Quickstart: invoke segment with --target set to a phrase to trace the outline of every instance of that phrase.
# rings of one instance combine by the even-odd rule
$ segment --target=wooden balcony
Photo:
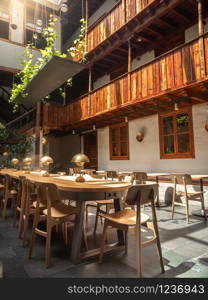
[[[153,2],[156,0],[142,0],[138,1],[126,0],[121,0],[107,13],[101,18],[89,29],[88,34],[88,43],[87,48],[89,53],[91,51],[95,48],[117,31],[134,17],[138,14]]]
[[[174,106],[174,101],[179,101],[179,107],[193,104],[206,102],[208,98],[208,85],[205,84],[208,79],[208,33],[190,42],[178,47],[155,59],[151,62],[129,73],[128,73],[83,97],[64,107],[48,106],[44,108],[44,127],[57,129],[64,128],[88,127],[95,123],[101,126],[115,122],[123,121],[126,114],[131,119],[141,117],[167,110],[172,110]]]

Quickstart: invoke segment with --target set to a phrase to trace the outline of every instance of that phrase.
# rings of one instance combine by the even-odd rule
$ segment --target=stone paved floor
[[[65,246],[62,240],[55,231],[53,235],[52,252],[52,265],[49,269],[45,269],[44,264],[44,239],[40,237],[37,238],[37,242],[32,260],[27,258],[27,248],[23,248],[17,234],[17,229],[12,227],[12,218],[9,214],[5,222],[0,217],[0,261],[3,262],[5,278],[15,278],[19,277],[24,278],[30,277],[47,278],[51,277],[56,278],[91,277],[136,277],[135,262],[135,246],[133,233],[130,231],[128,246],[129,250],[127,256],[122,252],[115,252],[104,256],[103,264],[97,264],[97,257],[86,260],[75,266],[69,261],[69,248]],[[159,227],[166,273],[161,275],[155,244],[145,248],[143,252],[143,269],[144,277],[189,277],[208,278],[208,225],[205,224],[203,219],[192,216],[190,224],[186,225],[183,208],[178,208],[174,220],[171,219],[170,207],[162,207],[157,211]],[[87,231],[89,247],[91,248],[100,241],[100,234],[102,230],[102,226],[100,223],[96,239],[93,238],[92,231],[95,216],[92,208],[90,214],[90,218]],[[114,230],[110,230],[108,236],[108,241],[112,242],[116,241],[116,234]],[[149,213],[149,208],[146,208],[144,212]],[[195,206],[190,208],[194,210]]]

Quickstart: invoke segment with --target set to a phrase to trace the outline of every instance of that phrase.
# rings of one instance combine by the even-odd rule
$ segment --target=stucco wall
[[[80,153],[80,137],[77,135],[66,135],[68,136],[58,137],[52,137],[52,136],[47,138],[49,142],[49,153],[48,153],[54,160],[54,167],[57,167],[58,171],[68,171],[70,164],[71,159],[75,154]]]
[[[25,48],[22,46],[14,44],[12,44],[6,41],[0,40],[0,54],[1,52],[0,59],[0,67],[5,67],[9,68],[20,69],[21,68],[20,63],[21,57],[23,52]],[[40,55],[39,51],[35,50],[33,51],[34,55],[34,59],[35,59]]]
[[[129,136],[130,160],[109,160],[109,128],[107,127],[98,130],[98,167],[100,170],[105,169],[117,170],[121,171],[128,170],[152,172],[177,172],[200,173],[207,173],[208,157],[208,134],[203,127],[208,117],[208,106],[203,104],[193,106],[193,123],[195,147],[195,151],[196,159],[160,159],[159,136],[158,115],[155,115],[144,118],[134,120],[129,122]],[[139,143],[136,139],[136,134],[141,128],[145,128],[146,132],[143,142]]]

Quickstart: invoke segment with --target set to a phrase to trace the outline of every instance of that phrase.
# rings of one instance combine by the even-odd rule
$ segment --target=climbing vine
[[[75,57],[81,58],[81,62],[86,62],[86,60],[85,56],[87,53],[87,34],[86,36],[87,30],[87,22],[85,19],[81,19],[80,21],[81,25],[80,29],[80,33],[77,39],[74,40],[73,45],[72,47],[71,47],[67,50],[72,57],[73,58],[77,58]]]
[[[21,95],[24,98],[28,96],[26,89],[31,80],[32,80],[47,62],[54,56],[65,58],[68,56],[65,53],[61,54],[59,50],[57,50],[55,46],[55,42],[58,37],[56,29],[55,30],[57,19],[54,15],[50,15],[48,26],[42,31],[43,36],[46,42],[46,45],[44,49],[40,49],[40,57],[35,60],[33,50],[36,47],[32,44],[28,44],[23,52],[20,65],[21,65],[22,69],[17,75],[18,80],[19,82],[13,84],[10,97],[8,101],[13,105],[14,111],[18,108],[19,104],[17,101],[17,96]],[[86,28],[86,22],[84,19],[80,19],[81,27],[79,38],[74,41],[74,47],[70,47],[68,51],[73,59],[78,52],[83,54],[82,63],[84,60],[84,56],[86,53],[86,42],[85,38]],[[61,86],[59,90],[61,96],[65,98],[65,92]],[[48,95],[42,100],[44,103],[48,103],[51,95]],[[67,85],[72,86],[72,80],[73,79],[69,78],[66,83]]]

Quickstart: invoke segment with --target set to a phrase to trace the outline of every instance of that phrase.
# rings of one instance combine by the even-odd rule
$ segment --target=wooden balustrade
[[[101,18],[99,22],[88,31],[88,37],[87,48],[88,52],[92,51],[96,47],[115,32],[121,28],[126,23],[132,18],[139,13],[150,4],[156,0],[121,0],[113,9],[102,18]]]
[[[49,106],[46,110],[49,110],[48,117],[44,118],[44,124],[49,127],[54,127],[58,128],[65,125],[72,125],[87,119],[133,103],[150,99],[175,90],[186,87],[190,84],[208,80],[208,34],[206,34],[161,56],[155,59],[151,62],[113,81],[70,104],[64,107]],[[130,93],[127,92],[130,88]],[[130,75],[130,81],[128,79]]]

